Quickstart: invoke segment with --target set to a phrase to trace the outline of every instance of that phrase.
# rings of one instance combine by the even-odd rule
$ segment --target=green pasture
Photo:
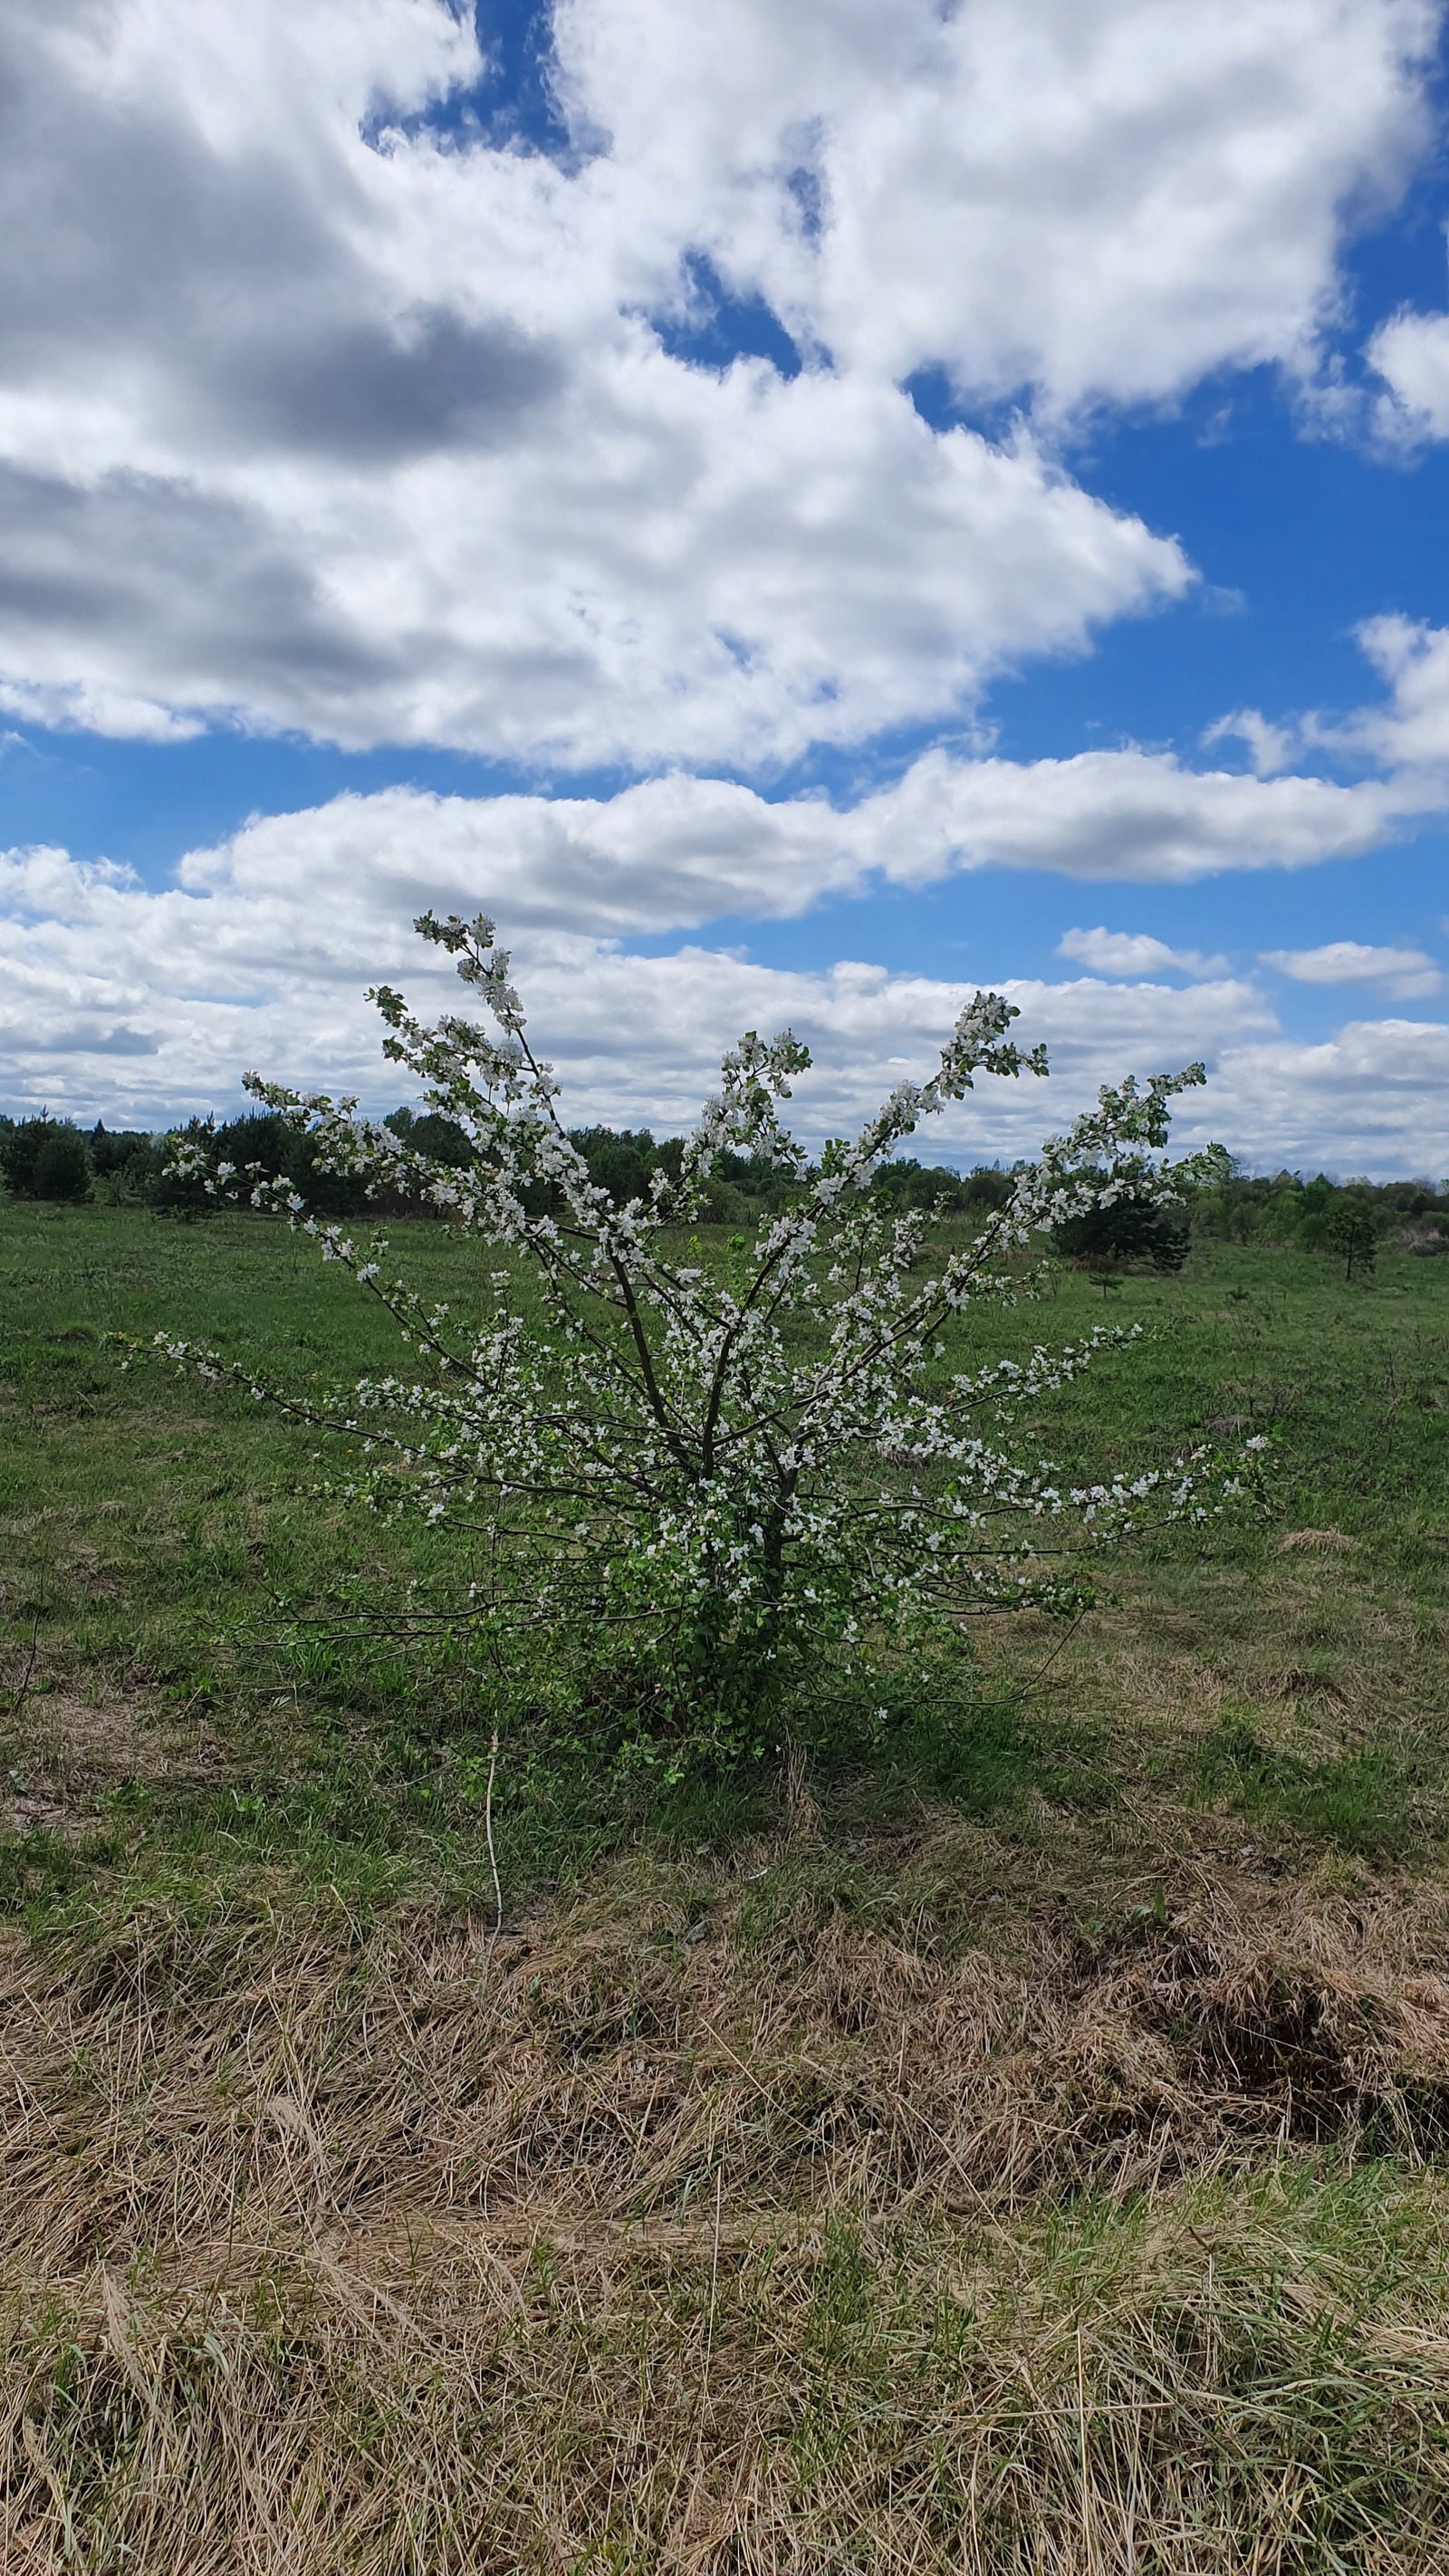
[[[404,1644],[388,1622],[463,1594],[474,1539],[378,1523],[325,1489],[347,1464],[324,1435],[125,1349],[165,1328],[254,1365],[308,1403],[401,1356],[387,1316],[280,1223],[229,1215],[185,1226],[125,1208],[0,1206],[0,1614],[11,1783],[45,1767],[47,1713],[69,1700],[130,1709],[170,1750],[77,1790],[82,1818],[31,1816],[3,1847],[13,1902],[49,1903],[98,1873],[283,1868],[365,1899],[476,1891],[486,1750],[497,1708],[462,1636],[423,1629]],[[1327,1256],[1207,1242],[1176,1279],[1057,1271],[1039,1300],[972,1310],[965,1344],[988,1356],[1074,1338],[1102,1319],[1143,1330],[1022,1427],[1023,1444],[1075,1474],[1170,1459],[1186,1440],[1270,1435],[1271,1513],[1162,1537],[1108,1571],[1112,1598],[1066,1635],[1042,1620],[991,1622],[951,1670],[893,1674],[884,1717],[824,1705],[798,1718],[816,1790],[850,1842],[863,1814],[883,1833],[902,1799],[940,1795],[1014,1833],[1107,1828],[1138,1788],[1181,1809],[1240,1813],[1256,1831],[1363,1849],[1417,1850],[1437,1838],[1443,1815],[1449,1594],[1449,1263],[1387,1254],[1372,1281],[1348,1284]],[[717,1780],[671,1797],[605,1792],[584,1765],[506,1741],[494,1792],[500,1848],[515,1884],[572,1875],[624,1836],[713,1846],[757,1819],[767,1780]],[[393,1265],[465,1319],[487,1255],[437,1224],[395,1226]]]
[[[327,1489],[343,1469],[316,1431],[135,1354],[161,1327],[252,1364],[307,1403],[398,1357],[387,1320],[283,1225],[231,1215],[187,1226],[121,1207],[0,1205],[0,2002],[9,2089],[0,2123],[0,2560],[44,2572],[195,2565],[237,2576],[497,2576],[498,2569],[1074,2576],[1426,2576],[1445,2563],[1449,2080],[1449,1261],[1391,1252],[1352,1286],[1325,1254],[1199,1241],[1178,1277],[1054,1275],[1042,1300],[971,1316],[981,1358],[1076,1337],[1102,1317],[1144,1330],[1021,1430],[1073,1474],[1269,1435],[1269,1512],[1161,1535],[1112,1568],[1102,1605],[1068,1629],[1038,1616],[988,1624],[955,1654],[850,1691],[826,1679],[764,1766],[674,1789],[591,1766],[586,1733],[510,1719],[464,1633],[402,1627],[468,1583],[474,1537],[375,1522]],[[394,1227],[395,1266],[466,1319],[479,1255],[437,1224]]]

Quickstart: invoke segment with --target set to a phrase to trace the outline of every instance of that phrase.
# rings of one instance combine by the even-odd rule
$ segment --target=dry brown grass
[[[594,2230],[523,2237],[506,2229],[279,2254],[250,2288],[163,2295],[99,2269],[73,2301],[32,2321],[8,2353],[6,2569],[332,2571],[666,2570],[1017,2570],[1077,2576],[1152,2569],[1190,2576],[1255,2568],[1427,2571],[1443,2564],[1449,2352],[1441,2322],[1400,2282],[1365,2314],[1351,2262],[1320,2239],[1364,2211],[1294,2192],[1218,2189],[1179,2192],[1085,2233],[980,2239],[820,2228],[757,2243],[661,2230],[627,2244]]]
[[[3,2061],[14,2090],[0,2138],[0,2260],[42,2244],[47,2271],[63,2278],[99,2238],[112,2261],[204,2251],[290,2226],[368,2226],[431,2212],[619,2221],[678,2212],[719,2174],[732,2210],[1007,2206],[1046,2183],[1136,2182],[1200,2165],[1229,2145],[1362,2129],[1411,2152],[1449,2116],[1449,1898],[1436,1882],[1369,1879],[1338,1894],[1177,1857],[1143,1901],[1084,1928],[1066,1890],[1024,1852],[1018,1902],[986,1889],[979,1918],[990,1939],[951,1949],[868,1928],[839,1911],[832,1856],[791,1839],[754,1848],[722,1883],[645,1870],[499,1940],[485,1924],[389,1926],[350,1950],[329,1926],[302,1935],[238,1913],[194,1925],[162,1907],[41,1959],[13,1944],[0,1986]],[[994,1839],[958,1828],[920,1858],[965,1873]]]
[[[28,1688],[31,1659],[21,1656],[18,1680],[0,1699],[0,1759],[7,1766],[0,1776],[0,1832],[44,1831],[71,1842],[94,1830],[98,1808],[121,1786],[196,1787],[215,1780],[223,1766],[215,1739],[207,1723],[134,1697],[116,1697],[101,1702],[64,1690]]]
[[[1280,1551],[1305,1550],[1340,1554],[1353,1551],[1359,1543],[1336,1527],[1325,1528],[1306,1528],[1288,1533],[1279,1542]]]
[[[950,1948],[841,1914],[803,1790],[794,1829],[709,1887],[655,1868],[507,1935],[427,1921],[370,1935],[155,1909],[41,1957],[12,1941],[0,1990],[0,2270],[9,2292],[0,2402],[0,2567],[328,2575],[335,2570],[1017,2570],[1412,2569],[1444,2563],[1449,2366],[1441,2282],[1449,2209],[1423,2159],[1449,2122],[1449,1900],[1424,1883],[1281,1884],[1178,1853],[1148,1899],[1086,1929],[1040,1862],[1007,1894],[959,1826],[918,1858],[978,1890],[977,1934]],[[1367,2198],[1353,2165],[1370,2144],[1398,2152],[1400,2180]]]

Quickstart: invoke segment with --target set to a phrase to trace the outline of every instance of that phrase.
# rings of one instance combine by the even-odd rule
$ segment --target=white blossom
[[[929,1081],[899,1086],[854,1140],[832,1140],[814,1166],[777,1111],[811,1060],[791,1034],[742,1037],[672,1170],[655,1169],[647,1196],[616,1208],[561,1125],[552,1068],[536,1059],[492,922],[422,916],[417,930],[452,955],[498,1031],[458,1014],[423,1026],[389,987],[377,988],[388,1057],[418,1078],[432,1107],[467,1133],[474,1159],[456,1171],[358,1113],[355,1104],[246,1077],[250,1094],[311,1138],[320,1169],[435,1206],[488,1254],[474,1282],[482,1316],[468,1331],[384,1272],[385,1240],[365,1247],[310,1211],[290,1183],[207,1164],[193,1143],[179,1148],[172,1167],[281,1212],[386,1307],[425,1374],[362,1379],[346,1413],[306,1413],[360,1446],[359,1488],[375,1503],[487,1529],[489,1573],[470,1587],[467,1616],[505,1629],[567,1624],[635,1639],[692,1631],[777,1649],[829,1636],[850,1647],[873,1632],[1029,1603],[1068,1610],[1091,1598],[1089,1553],[1153,1522],[1205,1519],[1239,1493],[1246,1465],[1192,1445],[1168,1465],[1077,1487],[1008,1445],[1011,1420],[1135,1337],[1115,1327],[1019,1360],[971,1358],[970,1309],[1035,1293],[1047,1236],[1064,1218],[1127,1196],[1164,1204],[1204,1166],[1164,1160],[1171,1099],[1204,1079],[1201,1066],[1120,1085],[1016,1174],[1011,1199],[968,1241],[928,1209],[892,1216],[869,1184],[896,1146],[977,1079],[1045,1075],[1045,1053],[1013,1043],[1014,1006],[981,992],[965,1007]],[[781,1177],[785,1203],[728,1264],[710,1266],[693,1238],[721,1150],[752,1156]],[[173,1360],[260,1390],[253,1375],[163,1335],[157,1345]],[[517,1292],[526,1277],[535,1314],[526,1323]]]

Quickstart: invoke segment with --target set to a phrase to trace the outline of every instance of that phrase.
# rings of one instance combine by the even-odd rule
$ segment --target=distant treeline
[[[1449,1253],[1449,1181],[1342,1182],[1290,1173],[1256,1178],[1236,1171],[1220,1184],[1192,1192],[1183,1207],[1162,1212],[1124,1202],[1057,1229],[1057,1250],[1088,1265],[1144,1261],[1165,1272],[1180,1268],[1194,1236],[1340,1252],[1353,1236],[1363,1261],[1384,1242],[1421,1254]],[[137,1205],[183,1218],[208,1214],[216,1205],[197,1181],[178,1181],[166,1171],[171,1134],[91,1128],[43,1115],[19,1121],[0,1116],[0,1174],[10,1195],[31,1199]],[[209,1157],[286,1178],[324,1216],[429,1214],[426,1202],[369,1200],[357,1182],[318,1169],[315,1144],[274,1114],[255,1112],[220,1124],[194,1119],[181,1134],[205,1141]],[[899,1157],[876,1174],[875,1189],[894,1208],[938,1206],[955,1215],[985,1214],[1007,1203],[1014,1171],[982,1164],[967,1172]],[[647,1194],[655,1169],[678,1170],[682,1140],[595,1125],[569,1131],[593,1178],[619,1206]],[[705,1221],[750,1226],[788,1201],[791,1184],[762,1161],[722,1151],[710,1181]],[[467,1134],[446,1117],[399,1108],[385,1121],[399,1137],[436,1159],[463,1170],[472,1158]]]
[[[370,1200],[356,1181],[318,1169],[315,1144],[277,1115],[257,1111],[217,1125],[194,1118],[185,1129],[159,1134],[91,1128],[44,1116],[17,1122],[0,1116],[0,1173],[10,1194],[23,1198],[141,1205],[182,1216],[207,1214],[216,1204],[198,1181],[178,1181],[165,1170],[173,1133],[204,1142],[212,1165],[225,1161],[288,1179],[321,1215],[428,1212],[426,1205]],[[569,1131],[593,1178],[619,1206],[647,1194],[656,1168],[678,1172],[683,1140],[595,1125]],[[878,1175],[881,1193],[899,1206],[943,1204],[954,1213],[1001,1206],[1011,1194],[1011,1175],[993,1166],[962,1173],[900,1159]],[[708,1222],[749,1225],[788,1201],[791,1185],[762,1160],[724,1151],[717,1158],[704,1215]],[[399,1108],[384,1121],[401,1139],[441,1162],[463,1170],[472,1158],[464,1130],[446,1117]]]
[[[1345,1217],[1359,1210],[1372,1226],[1375,1241],[1426,1254],[1449,1251],[1449,1179],[1376,1182],[1356,1177],[1337,1184],[1324,1175],[1305,1180],[1301,1174],[1282,1171],[1268,1178],[1236,1173],[1218,1187],[1196,1191],[1190,1203],[1193,1232],[1239,1243],[1259,1242],[1313,1250],[1338,1248],[1343,1239]]]

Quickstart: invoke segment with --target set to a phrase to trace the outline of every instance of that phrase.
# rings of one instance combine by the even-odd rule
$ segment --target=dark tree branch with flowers
[[[359,1454],[354,1488],[382,1507],[460,1519],[480,1533],[477,1577],[456,1615],[487,1634],[500,1658],[531,1633],[588,1642],[634,1669],[653,1724],[722,1746],[752,1742],[803,1669],[831,1650],[857,1656],[988,1611],[1031,1606],[1072,1614],[1092,1599],[1092,1558],[1155,1521],[1207,1518],[1243,1492],[1251,1463],[1193,1449],[1166,1467],[1074,1486],[1012,1445],[1012,1422],[1131,1335],[1112,1328],[1024,1360],[970,1361],[972,1307],[1032,1293],[1037,1273],[1021,1259],[1065,1224],[1125,1200],[1160,1208],[1214,1159],[1165,1160],[1171,1098],[1204,1080],[1201,1066],[1113,1088],[1015,1177],[1011,1198],[967,1239],[929,1207],[893,1214],[870,1184],[895,1147],[976,1082],[1046,1074],[1045,1052],[1012,1041],[1013,1005],[980,992],[965,1006],[928,1082],[900,1084],[853,1141],[833,1141],[813,1164],[779,1115],[810,1055],[791,1035],[742,1038],[675,1165],[654,1170],[647,1195],[616,1207],[560,1124],[552,1068],[537,1057],[491,920],[417,921],[487,1008],[488,1022],[450,1013],[425,1026],[391,988],[377,988],[386,1054],[420,1080],[432,1109],[467,1133],[474,1158],[462,1169],[431,1158],[354,1106],[246,1077],[252,1096],[311,1136],[321,1168],[358,1177],[371,1194],[425,1201],[506,1263],[479,1279],[483,1317],[466,1331],[384,1273],[388,1249],[315,1216],[288,1185],[189,1153],[209,1189],[279,1208],[390,1313],[422,1368],[360,1381],[343,1409],[319,1417]],[[788,1183],[785,1205],[716,1261],[702,1256],[694,1233],[721,1153],[746,1154]],[[307,1409],[211,1353],[159,1336],[171,1358],[297,1411]]]

